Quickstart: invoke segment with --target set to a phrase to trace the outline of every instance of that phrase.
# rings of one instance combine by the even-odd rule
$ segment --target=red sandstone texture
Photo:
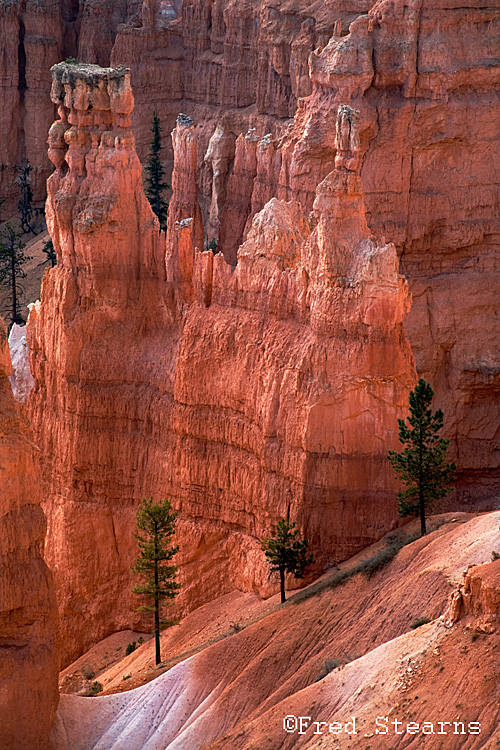
[[[0,649],[0,746],[6,750],[50,750],[49,737],[58,702],[57,680],[59,663],[56,643],[58,620],[52,577],[43,559],[43,550],[46,528],[46,519],[40,506],[41,492],[41,481],[37,449],[33,443],[12,392],[8,378],[12,371],[5,324],[0,318]]]
[[[334,135],[338,104],[349,104],[360,110],[360,143],[364,158],[361,172],[371,233],[394,241],[415,302],[405,324],[419,373],[431,382],[446,416],[446,433],[461,473],[457,499],[465,508],[479,502],[495,504],[499,486],[498,425],[500,420],[497,293],[499,281],[498,156],[499,10],[495,1],[457,3],[445,0],[325,0],[306,7],[298,0],[283,0],[274,6],[233,0],[166,2],[99,3],[46,0],[18,7],[13,1],[0,7],[0,33],[7,53],[2,60],[0,131],[1,193],[11,195],[10,208],[15,208],[14,168],[26,154],[35,168],[36,193],[40,198],[48,168],[43,136],[53,117],[53,105],[48,98],[50,64],[71,54],[84,62],[130,66],[136,98],[133,127],[141,160],[146,160],[152,111],[156,108],[163,123],[168,171],[174,156],[167,136],[181,111],[194,119],[199,144],[197,178],[207,240],[217,239],[226,259],[235,266],[238,247],[247,236],[253,217],[272,197],[300,202],[306,214],[311,210],[317,185],[332,170],[335,159]]]
[[[47,215],[59,262],[45,277],[41,304],[33,311],[27,330],[35,385],[29,405],[45,462],[49,532],[47,556],[55,575],[65,633],[63,662],[111,631],[138,625],[129,567],[136,553],[132,534],[136,506],[142,496],[171,497],[178,511],[182,590],[177,606],[183,611],[234,588],[270,593],[267,569],[259,543],[283,515],[295,519],[315,550],[318,568],[352,555],[397,522],[394,478],[385,456],[388,448],[397,446],[396,419],[403,415],[414,378],[413,359],[403,331],[403,319],[410,306],[406,282],[399,274],[395,246],[374,240],[365,220],[356,111],[346,105],[336,122],[337,166],[321,183],[308,221],[298,203],[272,200],[256,215],[234,271],[222,255],[202,250],[203,231],[196,187],[196,138],[190,118],[180,115],[173,136],[176,158],[167,234],[162,236],[142,190],[140,166],[129,126],[132,101],[128,71],[62,64],[53,69],[52,97],[61,115],[49,132],[49,155],[57,169],[48,182]]]
[[[308,93],[307,58],[316,41],[315,22],[306,11],[293,6],[284,13],[252,3],[219,1],[213,3],[148,0],[108,1],[97,3],[93,0],[40,0],[24,2],[10,0],[0,6],[0,39],[6,52],[0,64],[3,109],[0,114],[1,172],[0,195],[8,197],[8,209],[16,209],[17,197],[14,182],[18,165],[27,157],[36,170],[32,174],[36,198],[42,199],[50,169],[45,150],[45,134],[54,117],[54,109],[48,98],[51,65],[70,56],[87,63],[132,65],[135,91],[140,94],[134,128],[137,133],[141,159],[146,157],[152,108],[158,109],[167,133],[174,125],[178,112],[187,110],[200,121],[208,119],[203,147],[207,144],[221,110],[234,110],[228,122],[240,132],[245,131],[252,116],[246,109],[258,103],[258,112],[269,114],[275,130],[283,119],[294,115],[297,94]],[[172,169],[172,152],[170,148],[167,163]]]

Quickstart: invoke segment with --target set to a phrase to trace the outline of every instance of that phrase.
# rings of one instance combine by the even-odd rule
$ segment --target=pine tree
[[[33,203],[33,195],[31,187],[30,174],[33,168],[27,160],[19,169],[19,175],[18,180],[20,187],[20,198],[18,204],[18,208],[20,216],[22,229],[26,233],[30,232],[36,234],[32,224],[34,214]]]
[[[397,494],[400,516],[416,515],[421,518],[421,535],[426,535],[426,512],[431,511],[437,501],[445,497],[450,491],[456,468],[454,463],[445,461],[449,441],[439,437],[438,433],[443,428],[443,412],[439,409],[433,414],[430,407],[435,392],[424,379],[420,379],[409,397],[409,408],[408,427],[403,419],[398,420],[399,428],[399,440],[405,447],[401,454],[391,450],[387,456],[396,473],[406,487],[404,491]]]
[[[20,300],[20,296],[23,290],[19,283],[19,280],[25,278],[26,274],[22,267],[24,263],[32,259],[23,252],[26,245],[21,239],[22,234],[13,227],[7,221],[0,233],[0,284],[8,289],[8,305],[10,313],[10,327],[15,323],[21,324],[25,322],[21,316],[20,311],[21,305]]]
[[[57,256],[54,248],[52,239],[50,238],[42,245],[42,250],[47,256],[46,262],[50,262],[53,268],[57,263]]]
[[[283,518],[278,522],[275,535],[264,540],[261,546],[271,567],[271,574],[275,572],[279,573],[280,579],[281,603],[286,602],[285,589],[285,572],[291,573],[297,578],[302,578],[306,567],[314,561],[313,554],[307,554],[309,544],[307,540],[301,540],[297,538],[299,533],[295,527],[295,523],[290,523]]]
[[[134,534],[137,539],[140,552],[135,564],[131,569],[144,577],[146,583],[134,586],[133,593],[144,595],[152,601],[152,606],[143,606],[139,609],[154,612],[154,623],[156,664],[161,663],[160,648],[160,625],[172,625],[172,621],[160,620],[160,607],[163,601],[168,598],[174,598],[180,588],[180,584],[174,581],[178,567],[170,562],[179,549],[178,545],[172,547],[169,543],[174,533],[177,514],[171,511],[171,503],[167,498],[163,502],[155,503],[151,497],[148,501],[144,498],[137,512],[137,523],[138,533]]]
[[[161,128],[159,118],[155,110],[153,116],[151,128],[152,138],[150,145],[149,159],[146,168],[146,172],[148,173],[146,193],[152,208],[158,218],[160,225],[160,231],[166,231],[166,225],[168,208],[168,204],[162,196],[164,190],[168,188],[167,184],[164,180],[164,171],[160,157],[160,153],[162,149],[161,140]]]

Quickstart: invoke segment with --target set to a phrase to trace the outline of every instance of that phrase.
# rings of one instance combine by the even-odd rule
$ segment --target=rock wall
[[[75,651],[116,627],[128,627],[134,602],[129,594],[130,530],[137,501],[145,494],[171,495],[181,510],[185,543],[183,609],[236,584],[267,590],[254,538],[268,532],[278,512],[290,512],[325,552],[320,566],[352,552],[380,532],[376,527],[355,539],[348,511],[341,511],[337,529],[308,526],[309,503],[355,502],[344,490],[366,464],[381,466],[369,488],[384,505],[393,491],[374,445],[392,439],[378,427],[403,414],[411,370],[401,327],[405,292],[395,281],[395,250],[374,250],[369,236],[393,240],[415,301],[404,323],[420,374],[432,382],[446,419],[446,432],[461,473],[455,504],[498,502],[499,342],[498,304],[499,192],[495,171],[498,136],[498,40],[500,13],[494,2],[457,4],[449,0],[327,0],[308,9],[291,0],[275,8],[226,0],[97,4],[45,3],[3,4],[0,9],[0,32],[12,54],[3,60],[2,177],[11,186],[15,166],[25,152],[35,166],[39,186],[47,166],[38,141],[55,107],[39,93],[48,86],[47,65],[69,54],[84,60],[130,65],[138,99],[133,113],[125,73],[96,79],[97,105],[90,96],[91,69],[86,69],[79,95],[65,94],[79,88],[65,68],[53,94],[62,119],[51,130],[51,157],[58,168],[49,187],[48,217],[61,265],[45,281],[43,304],[33,315],[32,361],[36,382],[31,408],[49,479],[49,550]],[[198,125],[176,125],[178,159],[167,239],[159,236],[141,188],[141,177],[127,118],[132,119],[140,156],[146,156],[152,107],[159,112],[166,136],[181,110]],[[347,366],[360,378],[359,419],[373,419],[373,426],[345,430],[341,403],[353,403],[352,384],[337,383],[342,352]],[[387,412],[385,394],[368,405],[363,389],[387,362],[400,384]],[[394,323],[393,333],[378,330],[379,320],[363,307],[351,289],[364,290]],[[339,439],[351,448],[365,432],[372,441],[350,475]],[[124,607],[97,622],[119,579]],[[205,239],[217,239],[225,258],[202,253]],[[378,278],[398,313],[372,289],[371,274]],[[354,111],[356,142],[339,150],[340,141],[350,143],[348,111]],[[293,391],[290,378],[275,374],[282,368],[301,374]],[[327,326],[347,306],[349,324]],[[68,573],[73,556],[80,556],[84,573]],[[313,342],[296,355],[295,334]],[[329,426],[338,408],[342,415],[339,435]],[[263,497],[273,498],[271,511],[257,512]],[[319,381],[327,396],[314,392],[311,382]],[[166,146],[166,163],[173,164],[174,149]],[[289,411],[291,397],[306,411]],[[94,626],[82,633],[81,614]],[[376,347],[392,340],[387,356]],[[338,219],[329,225],[326,210]],[[103,600],[91,598],[99,587]]]
[[[232,0],[186,0],[169,4],[152,0],[97,4],[92,1],[40,0],[0,5],[0,33],[5,49],[0,78],[4,106],[0,115],[0,195],[11,196],[5,209],[16,209],[15,168],[26,155],[32,164],[37,198],[42,198],[48,167],[43,136],[53,118],[54,108],[48,97],[50,64],[71,54],[84,62],[130,66],[136,99],[132,122],[141,161],[147,158],[152,110],[157,109],[163,125],[168,180],[173,167],[173,152],[168,135],[181,111],[197,123],[199,200],[205,221],[205,241],[215,240],[232,266],[255,216],[272,197],[301,203],[305,213],[311,211],[317,185],[333,168],[335,157],[334,132],[339,102],[360,110],[360,142],[364,157],[362,169],[368,224],[374,235],[394,241],[415,302],[405,325],[416,358],[418,373],[431,382],[446,416],[446,433],[461,473],[458,491],[452,500],[464,507],[495,506],[500,485],[497,432],[500,415],[498,342],[500,337],[496,296],[499,279],[499,188],[496,176],[500,72],[499,45],[500,11],[495,2],[438,0],[324,0],[307,7],[298,0],[281,0],[278,7]]]
[[[336,155],[335,126],[339,105],[347,103],[359,111],[359,135],[368,224],[374,235],[394,240],[413,296],[413,306],[405,324],[419,373],[431,382],[437,393],[437,403],[445,412],[445,433],[451,442],[450,451],[460,470],[458,489],[451,502],[470,508],[477,503],[496,507],[500,482],[497,439],[500,416],[500,362],[497,355],[500,329],[494,296],[500,280],[500,226],[497,207],[500,195],[495,175],[497,157],[500,63],[498,54],[499,8],[470,1],[467,8],[422,0],[378,1],[366,15],[359,15],[347,28],[339,22],[329,40],[311,54],[309,62],[312,93],[299,101],[293,125],[282,138],[248,136],[238,141],[232,172],[228,179],[227,204],[221,209],[220,248],[233,264],[238,246],[246,237],[253,217],[271,197],[299,201],[306,212],[312,208],[317,185],[333,167]],[[465,46],[458,45],[457,39],[468,39]]]
[[[44,460],[49,531],[47,556],[55,576],[64,631],[63,664],[68,662],[96,640],[114,630],[140,625],[130,566],[136,554],[132,533],[137,505],[142,496],[171,497],[178,512],[182,591],[175,605],[180,613],[235,587],[267,594],[272,590],[259,542],[283,515],[297,521],[315,552],[318,570],[363,548],[397,522],[394,478],[384,455],[397,444],[396,420],[406,412],[408,392],[415,378],[412,355],[403,331],[403,319],[410,305],[406,283],[399,273],[395,246],[373,240],[365,219],[356,112],[346,104],[335,125],[338,156],[335,169],[319,184],[311,218],[307,220],[299,204],[272,199],[254,219],[234,270],[222,255],[202,250],[203,227],[196,186],[197,145],[194,125],[188,116],[180,115],[172,138],[176,158],[167,233],[162,235],[142,190],[140,166],[129,126],[132,101],[128,71],[62,64],[54,67],[52,97],[61,117],[49,130],[49,155],[57,169],[48,181],[47,216],[59,263],[45,275],[41,302],[31,313],[27,332],[35,385],[28,403]]]
[[[58,624],[56,604],[52,577],[43,559],[43,550],[46,528],[46,519],[40,506],[41,486],[38,450],[31,440],[24,420],[14,399],[8,378],[12,371],[5,324],[0,318],[0,582],[0,646],[2,653],[0,664],[0,734],[2,747],[11,750],[50,750],[49,737],[58,703],[58,657],[56,642]]]
[[[4,105],[0,117],[0,195],[8,200],[4,210],[16,211],[18,197],[15,182],[18,167],[26,157],[35,169],[31,175],[36,200],[45,197],[45,181],[50,172],[45,146],[45,134],[54,119],[54,108],[48,97],[50,86],[50,66],[71,56],[84,63],[130,65],[138,101],[134,122],[140,158],[145,161],[150,138],[149,130],[153,109],[158,111],[166,133],[171,131],[180,110],[196,117],[203,133],[202,148],[206,149],[221,110],[232,109],[231,124],[236,133],[245,132],[256,113],[244,111],[250,106],[270,115],[269,123],[293,116],[297,96],[308,92],[307,57],[315,42],[315,21],[309,18],[302,29],[307,13],[296,6],[281,13],[257,4],[220,0],[209,4],[205,0],[162,2],[155,0],[125,0],[97,3],[93,0],[9,0],[0,5],[0,38],[6,53],[0,64],[0,86]],[[172,151],[168,142],[165,161],[168,172],[172,171]],[[289,48],[292,39],[298,43]]]

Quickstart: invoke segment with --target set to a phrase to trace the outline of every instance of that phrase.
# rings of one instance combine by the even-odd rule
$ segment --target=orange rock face
[[[46,133],[54,118],[54,108],[47,95],[51,84],[50,67],[68,57],[104,64],[108,63],[118,24],[134,17],[133,3],[128,4],[122,0],[111,2],[99,2],[98,7],[93,1],[71,2],[64,0],[42,0],[38,2],[5,2],[0,8],[0,41],[5,54],[0,62],[0,70],[2,110],[0,114],[0,195],[8,200],[2,211],[17,211],[18,188],[15,182],[19,165],[27,158],[33,167],[31,181],[35,199],[40,200],[46,196],[46,180],[51,170],[45,146]],[[127,15],[127,4],[131,9]]]
[[[59,261],[45,278],[41,305],[31,314],[28,334],[35,385],[29,405],[45,462],[49,532],[47,555],[55,574],[65,634],[63,662],[113,630],[139,625],[130,566],[136,554],[133,533],[136,505],[142,496],[171,497],[180,514],[178,533],[183,589],[176,606],[183,611],[235,587],[269,593],[268,573],[259,542],[283,515],[296,520],[314,549],[318,568],[353,554],[397,522],[394,478],[384,455],[396,442],[396,419],[405,413],[408,393],[414,378],[413,359],[403,331],[403,319],[409,307],[407,284],[399,274],[395,246],[375,241],[366,227],[355,111],[346,105],[336,124],[337,168],[320,183],[309,221],[298,204],[272,200],[254,218],[234,271],[221,254],[199,250],[204,237],[196,188],[196,140],[191,120],[180,116],[172,137],[176,156],[167,235],[159,235],[157,222],[142,191],[140,169],[129,124],[132,101],[128,71],[62,64],[54,67],[52,95],[62,118],[51,127],[48,152],[57,169],[48,182],[48,219]]]
[[[125,489],[138,469],[141,475],[141,493],[149,491],[144,474],[147,464],[143,432],[139,427],[151,407],[149,389],[151,369],[155,370],[155,332],[170,325],[171,313],[165,312],[163,298],[169,295],[158,223],[143,192],[140,166],[129,126],[133,101],[127,70],[111,71],[93,66],[62,66],[54,69],[52,97],[61,115],[49,133],[49,156],[57,168],[48,183],[47,217],[59,263],[44,280],[43,303],[31,312],[29,338],[34,353],[32,362],[38,383],[31,395],[36,428],[44,457],[50,461],[50,502],[46,505],[49,523],[47,558],[55,574],[63,620],[68,621],[66,648],[77,650],[109,627],[109,621],[95,621],[88,635],[81,640],[90,620],[107,598],[109,608],[117,575],[129,578],[133,491]],[[122,453],[112,431],[129,434]],[[127,465],[132,472],[122,485],[120,465]],[[113,616],[113,621],[120,630],[126,621]],[[125,608],[133,609],[130,593]],[[130,384],[123,389],[125,370]],[[100,602],[95,602],[95,590],[100,590]],[[72,630],[72,622],[79,632],[77,637]],[[66,417],[60,422],[62,405]]]
[[[248,128],[256,113],[245,110],[258,102],[258,109],[273,124],[294,115],[297,94],[308,94],[307,58],[318,36],[314,20],[294,3],[283,13],[257,4],[221,0],[211,3],[200,0],[181,4],[180,0],[169,3],[156,0],[107,0],[97,3],[92,0],[41,0],[27,3],[7,2],[0,5],[0,38],[6,53],[0,64],[0,82],[3,106],[0,116],[0,194],[8,199],[7,209],[16,211],[19,190],[14,182],[19,164],[27,157],[34,168],[32,181],[36,198],[40,201],[45,196],[45,181],[50,172],[45,146],[45,134],[54,118],[53,107],[48,98],[51,65],[70,57],[86,63],[122,65],[130,66],[138,101],[134,125],[140,158],[145,160],[150,137],[149,126],[154,108],[159,113],[166,132],[172,129],[180,111],[187,112],[201,122],[203,154],[206,149],[221,110],[231,110],[229,117],[234,137]],[[171,173],[173,152],[167,143],[166,162]],[[291,40],[297,41],[290,50]]]
[[[309,57],[311,94],[299,101],[293,125],[283,138],[261,137],[254,158],[249,146],[236,148],[234,168],[228,182],[227,217],[223,208],[219,248],[235,263],[235,249],[246,237],[253,217],[271,196],[300,202],[306,212],[312,208],[318,184],[336,164],[335,124],[342,104],[358,110],[358,132],[368,225],[376,237],[388,237],[396,244],[414,301],[405,325],[420,374],[431,382],[437,393],[436,403],[445,411],[445,433],[451,441],[450,450],[460,469],[458,491],[451,501],[467,506],[479,501],[494,502],[500,481],[495,437],[500,417],[499,388],[500,365],[495,354],[500,336],[495,297],[500,280],[498,259],[500,227],[495,206],[499,198],[494,172],[498,148],[492,144],[498,118],[498,99],[493,93],[500,76],[498,57],[490,53],[495,44],[492,22],[498,25],[498,10],[472,2],[459,10],[417,0],[394,2],[380,1],[349,25],[337,22],[332,33]],[[458,38],[467,38],[466,50],[455,48]],[[251,199],[246,184],[252,182]]]
[[[57,682],[59,665],[56,644],[58,621],[52,577],[43,559],[43,550],[46,528],[46,519],[40,506],[41,486],[38,451],[32,442],[13,396],[8,378],[12,371],[4,321],[0,319],[0,580],[0,642],[2,653],[0,664],[0,727],[1,747],[12,750],[49,749],[49,737],[59,698]]]
[[[500,563],[497,557],[493,562],[481,565],[471,565],[463,574],[463,581],[451,596],[447,616],[447,625],[452,625],[463,616],[472,616],[474,629],[479,632],[491,634],[497,631],[500,620]]]

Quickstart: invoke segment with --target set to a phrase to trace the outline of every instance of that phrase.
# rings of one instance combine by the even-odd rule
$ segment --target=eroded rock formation
[[[452,625],[463,617],[469,616],[469,627],[473,627],[478,632],[491,634],[497,631],[500,621],[500,562],[498,558],[498,553],[493,553],[493,562],[481,565],[470,565],[463,574],[462,581],[451,595],[446,618],[448,626]]]
[[[59,262],[45,277],[41,304],[32,312],[28,328],[35,385],[29,405],[46,465],[49,528],[48,559],[55,572],[65,633],[64,662],[107,633],[139,623],[129,567],[136,553],[132,534],[137,503],[142,496],[171,497],[180,514],[178,533],[183,586],[177,608],[185,610],[233,588],[270,592],[267,570],[259,543],[282,515],[297,520],[315,552],[318,568],[348,556],[382,534],[397,519],[394,478],[384,455],[396,442],[396,419],[404,414],[414,375],[412,356],[401,325],[409,304],[407,284],[399,274],[395,246],[373,240],[365,218],[355,111],[347,105],[337,127],[338,165],[320,184],[309,221],[298,203],[271,200],[254,219],[234,270],[221,254],[203,251],[203,229],[196,188],[196,138],[191,118],[180,116],[172,136],[176,157],[167,233],[162,235],[142,191],[140,169],[129,124],[132,101],[128,71],[62,64],[54,67],[52,95],[61,115],[49,133],[49,154],[57,169],[48,182],[48,220]]]
[[[500,415],[499,392],[500,363],[496,354],[500,335],[495,297],[499,282],[500,226],[496,207],[499,197],[495,175],[497,126],[499,103],[494,91],[500,76],[499,58],[493,51],[499,21],[499,10],[471,3],[457,10],[420,0],[378,1],[347,26],[340,15],[331,35],[311,53],[309,62],[312,93],[299,101],[293,125],[281,139],[261,131],[254,158],[249,143],[236,149],[234,166],[228,184],[227,208],[222,210],[220,249],[235,263],[235,248],[246,238],[253,217],[272,196],[300,202],[307,213],[312,208],[318,183],[334,168],[336,157],[335,130],[340,105],[348,105],[358,111],[359,141],[368,226],[377,237],[388,236],[396,245],[414,300],[405,328],[416,357],[417,371],[432,383],[446,418],[445,431],[460,472],[458,491],[451,501],[470,505],[482,500],[495,507],[499,484],[497,434]],[[467,38],[467,47],[454,50],[457,38]],[[436,45],[436,34],[444,43]],[[239,177],[242,190],[234,184]]]
[[[38,450],[33,443],[14,399],[8,378],[12,372],[5,324],[0,317],[0,650],[0,743],[3,748],[15,750],[49,750],[49,737],[59,698],[57,681],[59,664],[56,643],[58,625],[56,604],[52,577],[43,559],[43,550],[46,528],[46,519],[40,506],[41,486]]]
[[[23,4],[12,1],[0,5],[0,36],[6,53],[0,64],[3,109],[0,115],[0,194],[11,196],[4,210],[17,206],[16,167],[27,156],[35,168],[33,175],[37,197],[41,197],[48,168],[43,136],[53,117],[53,105],[48,99],[50,64],[71,55],[85,62],[130,66],[136,98],[133,126],[140,158],[146,161],[153,109],[158,112],[166,135],[182,111],[197,123],[199,184],[208,240],[217,239],[226,259],[235,266],[238,246],[245,240],[254,217],[272,197],[301,203],[306,214],[312,209],[317,185],[335,167],[335,124],[339,104],[348,104],[360,111],[359,130],[368,225],[375,236],[394,241],[415,302],[405,324],[420,374],[432,383],[446,418],[445,430],[461,475],[457,492],[451,501],[464,507],[495,506],[500,485],[497,430],[500,417],[499,317],[496,313],[499,281],[498,90],[500,67],[498,52],[499,11],[494,2],[467,1],[457,5],[429,0],[325,0],[311,5],[297,0],[285,0],[272,4],[230,0],[170,2],[113,2],[42,0]],[[202,160],[221,121],[227,143],[215,139],[206,164]],[[170,175],[174,154],[167,138],[164,159]],[[252,127],[256,141],[243,138]],[[239,138],[232,160],[232,138]]]
[[[85,63],[131,66],[138,107],[133,123],[141,159],[145,159],[150,138],[149,125],[154,107],[158,110],[166,132],[173,128],[179,111],[187,112],[203,125],[202,149],[204,154],[221,110],[232,110],[230,117],[238,132],[245,132],[256,113],[245,110],[258,104],[258,112],[270,115],[266,133],[274,123],[276,132],[282,119],[294,116],[297,95],[308,94],[307,58],[317,39],[316,22],[307,11],[292,3],[283,11],[267,8],[264,3],[246,3],[222,0],[207,4],[205,0],[162,2],[155,0],[121,0],[110,2],[59,0],[9,0],[0,5],[0,38],[6,53],[0,64],[0,82],[3,106],[0,116],[0,195],[8,199],[6,210],[15,211],[18,197],[14,182],[18,167],[27,157],[33,166],[32,180],[36,198],[41,199],[45,193],[45,180],[50,173],[45,146],[45,134],[54,118],[54,108],[47,96],[50,86],[50,66],[62,60],[73,58]],[[172,170],[172,150],[167,143],[166,164]],[[329,23],[324,19],[318,22],[323,34]],[[365,0],[363,7],[369,8],[370,0]]]
[[[49,463],[51,501],[46,505],[49,523],[47,559],[55,574],[68,645],[74,638],[71,622],[81,632],[81,617],[99,634],[103,628],[95,614],[116,596],[113,581],[124,575],[131,560],[127,550],[133,525],[129,484],[138,469],[146,492],[148,483],[144,473],[149,459],[142,429],[137,428],[147,417],[155,397],[148,393],[156,355],[155,332],[171,325],[161,299],[168,294],[158,223],[143,192],[140,166],[129,126],[133,102],[128,71],[62,64],[54,68],[52,97],[59,109],[60,119],[50,128],[48,153],[56,168],[48,183],[47,218],[59,264],[44,278],[43,303],[32,310],[27,334],[33,353],[32,365],[36,384],[31,396],[35,425],[44,456]],[[119,449],[115,435],[127,433],[126,443]],[[122,485],[122,467],[126,464],[132,472]],[[125,607],[132,609],[132,595],[127,596]],[[118,630],[125,625],[123,618],[117,617]]]

